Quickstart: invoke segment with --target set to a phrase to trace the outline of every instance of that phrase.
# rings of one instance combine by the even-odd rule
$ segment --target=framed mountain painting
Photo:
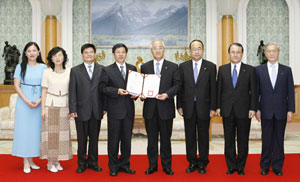
[[[150,47],[152,40],[162,39],[167,47],[183,47],[189,43],[189,12],[190,0],[109,0],[111,1],[103,0],[91,0],[90,4],[91,20],[90,37],[92,42],[99,47],[110,47],[117,43],[123,43],[130,47]]]

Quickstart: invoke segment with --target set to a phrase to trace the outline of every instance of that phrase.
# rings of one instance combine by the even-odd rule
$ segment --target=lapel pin
[[[243,71],[244,72],[246,72],[245,68]]]
[[[204,71],[205,70],[208,68],[204,67]]]
[[[166,69],[168,69],[167,65],[165,68]]]
[[[283,71],[282,73],[281,71],[281,75],[284,75]]]

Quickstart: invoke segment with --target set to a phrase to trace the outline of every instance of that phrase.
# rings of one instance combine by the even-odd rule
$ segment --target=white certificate
[[[126,90],[130,93],[129,94],[133,95],[138,96],[142,93],[143,85],[143,78],[144,80],[143,74],[140,73],[135,71],[129,70],[128,75]]]
[[[160,75],[152,74],[145,74],[144,76],[144,80],[143,93],[141,94],[147,98],[156,98],[159,93],[159,89],[160,85],[161,77]]]

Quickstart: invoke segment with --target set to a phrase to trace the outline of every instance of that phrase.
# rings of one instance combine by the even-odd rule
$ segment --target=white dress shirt
[[[84,62],[85,67],[88,73],[89,73],[89,69],[88,66],[91,65],[92,67],[91,66],[92,73],[94,70],[94,61],[92,64],[88,64]]]
[[[195,63],[197,63],[197,66],[198,76],[201,68],[202,62],[202,57],[200,60],[196,62],[197,61],[192,60],[193,64],[193,71],[195,68]]]
[[[154,59],[153,63],[154,65],[154,72],[156,75],[156,63],[159,62],[160,63],[159,66],[160,74],[162,70],[163,61],[164,63],[164,58],[162,59],[159,61],[158,61]]]
[[[240,62],[236,64],[231,63],[231,75],[233,75],[234,66],[236,65],[237,75],[238,78],[240,70],[241,64],[241,62]]]
[[[275,71],[276,75],[275,79],[275,83],[276,85],[276,80],[278,73],[279,65],[277,61],[276,62],[275,64],[271,64],[270,62],[267,62],[267,65],[269,76],[272,83],[272,65],[276,66],[275,67]]]

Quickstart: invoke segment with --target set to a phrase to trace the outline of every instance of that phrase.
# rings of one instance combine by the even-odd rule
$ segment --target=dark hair
[[[242,44],[235,42],[231,44],[228,49],[228,53],[230,53],[230,50],[233,45],[240,47],[241,47],[242,51],[243,54],[244,49],[242,45]]]
[[[194,40],[190,42],[189,47],[190,50],[191,48],[191,46],[193,42],[199,42],[203,45],[202,46],[204,50],[204,45],[202,41],[197,39],[194,39]]]
[[[62,64],[64,70],[65,68],[66,70],[66,65],[65,67],[67,60],[68,62],[68,58],[66,52],[63,48],[59,47],[56,47],[52,48],[49,52],[47,57],[48,63],[48,64],[52,69],[54,72],[55,65],[53,61],[52,62],[52,57],[57,54],[57,53],[62,52],[63,56],[64,56],[64,60]]]
[[[92,48],[96,54],[96,49],[95,45],[90,43],[85,43],[87,44],[82,45],[81,50],[81,54],[83,54],[83,51],[88,48]]]
[[[38,51],[40,51],[40,49],[37,43],[33,42],[29,42],[25,45],[22,55],[22,61],[20,65],[21,65],[21,76],[23,80],[24,80],[26,73],[27,66],[28,62],[28,59],[26,55],[26,52],[29,47],[33,45],[37,48]],[[41,54],[39,53],[36,61],[38,62],[36,63],[40,63],[44,64],[44,62],[42,60]]]
[[[122,43],[117,43],[119,44],[115,44],[112,49],[112,53],[115,53],[115,51],[117,48],[124,47],[126,51],[127,54],[128,50],[128,49],[126,45]]]

